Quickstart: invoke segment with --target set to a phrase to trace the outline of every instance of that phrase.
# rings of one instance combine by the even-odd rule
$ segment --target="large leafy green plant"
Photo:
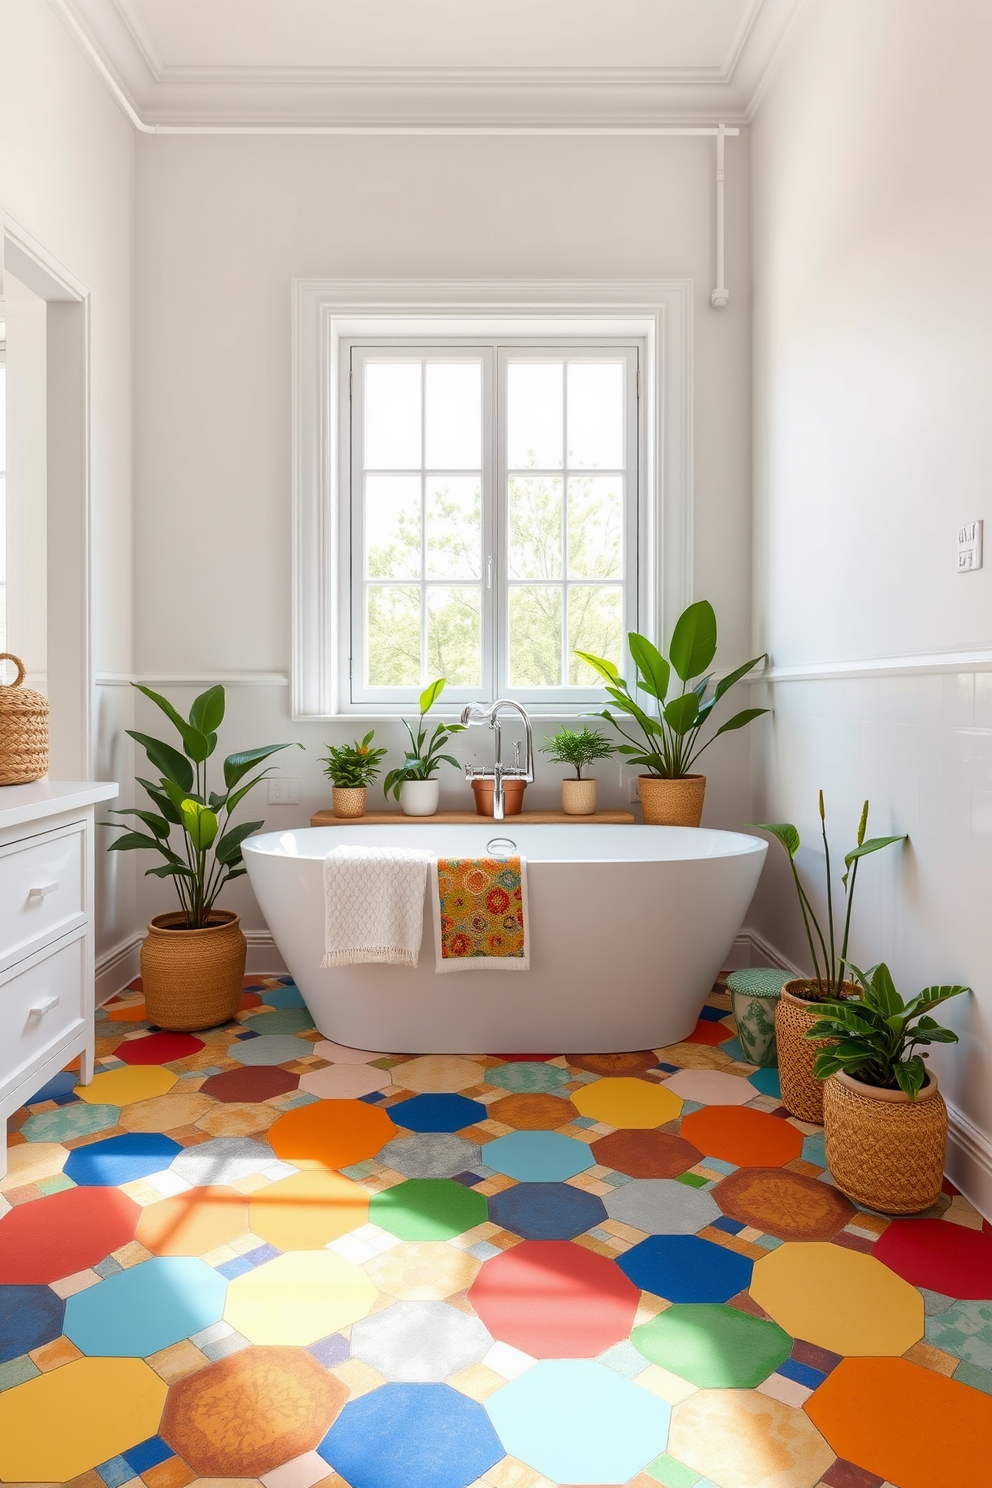
[[[647,638],[635,632],[628,633],[628,646],[637,672],[636,687],[633,692],[612,662],[585,652],[575,652],[605,679],[607,695],[641,732],[643,740],[632,736],[608,707],[598,715],[610,722],[628,742],[618,749],[653,777],[677,779],[687,776],[702,752],[722,734],[742,728],[769,709],[749,708],[737,713],[700,745],[699,737],[713,709],[729,689],[764,659],[764,653],[720,679],[708,694],[712,673],[708,672],[717,650],[717,621],[712,605],[704,599],[689,606],[681,615],[673,632],[667,660]],[[638,690],[657,701],[656,713],[641,707],[634,694]],[[669,698],[673,675],[683,686]]]
[[[155,810],[137,808],[113,809],[111,813],[136,817],[148,831],[129,830],[109,844],[110,851],[153,850],[165,860],[162,865],[145,870],[148,875],[173,879],[188,930],[207,927],[211,911],[224,885],[245,873],[241,846],[246,838],[265,824],[260,820],[230,825],[232,814],[255,785],[269,774],[268,768],[242,784],[243,778],[268,757],[292,745],[286,742],[231,754],[223,762],[224,792],[208,791],[207,763],[217,748],[217,731],[225,715],[225,689],[217,684],[194,700],[187,720],[166,699],[145,686],[133,684],[167,716],[179,733],[182,749],[133,729],[126,732],[141,746],[158,777],[157,781],[137,777]],[[118,828],[125,824],[105,824]]]
[[[962,985],[929,986],[907,1003],[898,994],[886,963],[880,963],[865,973],[851,965],[851,974],[861,989],[861,996],[825,1003],[822,1016],[806,1033],[810,1040],[830,1039],[835,1041],[815,1055],[814,1074],[822,1080],[840,1071],[871,1087],[904,1091],[914,1101],[927,1078],[926,1053],[916,1052],[923,1045],[958,1042],[957,1033],[939,1025],[929,1012],[952,997],[972,990]]]
[[[439,723],[428,739],[425,717],[444,689],[446,679],[440,678],[434,681],[421,693],[419,701],[420,715],[416,733],[407,720],[403,720],[410,738],[410,746],[401,765],[388,772],[383,787],[386,798],[391,792],[398,801],[404,781],[427,781],[433,778],[440,763],[445,762],[459,768],[459,761],[451,755],[443,752],[451,736],[465,728],[461,723]]]
[[[813,975],[806,995],[808,1000],[818,1002],[838,997],[844,979],[858,867],[862,858],[906,838],[906,834],[866,839],[869,803],[865,801],[858,827],[856,846],[844,856],[845,871],[841,880],[846,900],[846,909],[838,952],[829,842],[826,834],[824,797],[821,789],[818,800],[825,864],[827,927],[826,936],[801,881],[795,861],[801,842],[797,828],[791,823],[758,823],[749,825],[772,834],[786,851],[798,897],[813,968]]]

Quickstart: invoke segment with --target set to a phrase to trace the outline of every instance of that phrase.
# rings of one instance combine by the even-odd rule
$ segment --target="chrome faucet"
[[[485,723],[495,732],[494,765],[492,772],[468,763],[465,768],[466,779],[478,779],[493,780],[493,820],[504,820],[504,794],[503,783],[505,779],[518,779],[529,783],[534,781],[533,740],[531,722],[524,708],[514,700],[500,699],[488,707],[480,704],[470,704],[463,709],[460,722],[466,727],[474,723]],[[519,762],[519,743],[515,747],[515,763],[511,767],[502,763],[500,713],[508,709],[516,712],[524,722],[526,741],[526,762],[522,768]]]

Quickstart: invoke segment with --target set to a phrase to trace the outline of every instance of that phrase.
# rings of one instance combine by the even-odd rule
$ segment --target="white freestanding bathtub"
[[[504,1053],[612,1052],[666,1046],[687,1036],[743,921],[763,865],[767,843],[751,836],[714,830],[601,824],[519,825],[511,818],[501,823],[338,826],[262,834],[244,842],[244,861],[264,917],[322,1035],[343,1044],[379,1052]],[[323,969],[323,860],[332,847],[346,844],[416,847],[443,857],[487,856],[493,840],[527,858],[531,952],[530,971],[436,973],[433,923],[426,902],[422,945],[417,969],[375,964]]]

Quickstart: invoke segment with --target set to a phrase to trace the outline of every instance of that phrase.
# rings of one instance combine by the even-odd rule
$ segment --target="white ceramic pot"
[[[436,778],[424,781],[409,780],[402,782],[400,790],[400,804],[403,814],[411,816],[431,816],[437,811],[439,796],[439,782]]]

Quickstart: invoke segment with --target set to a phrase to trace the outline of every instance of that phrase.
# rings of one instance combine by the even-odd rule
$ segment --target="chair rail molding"
[[[909,675],[925,675],[939,673],[992,671],[992,647],[913,653],[893,656],[797,663],[771,664],[758,676],[752,679],[751,685],[797,681],[848,679]]]

